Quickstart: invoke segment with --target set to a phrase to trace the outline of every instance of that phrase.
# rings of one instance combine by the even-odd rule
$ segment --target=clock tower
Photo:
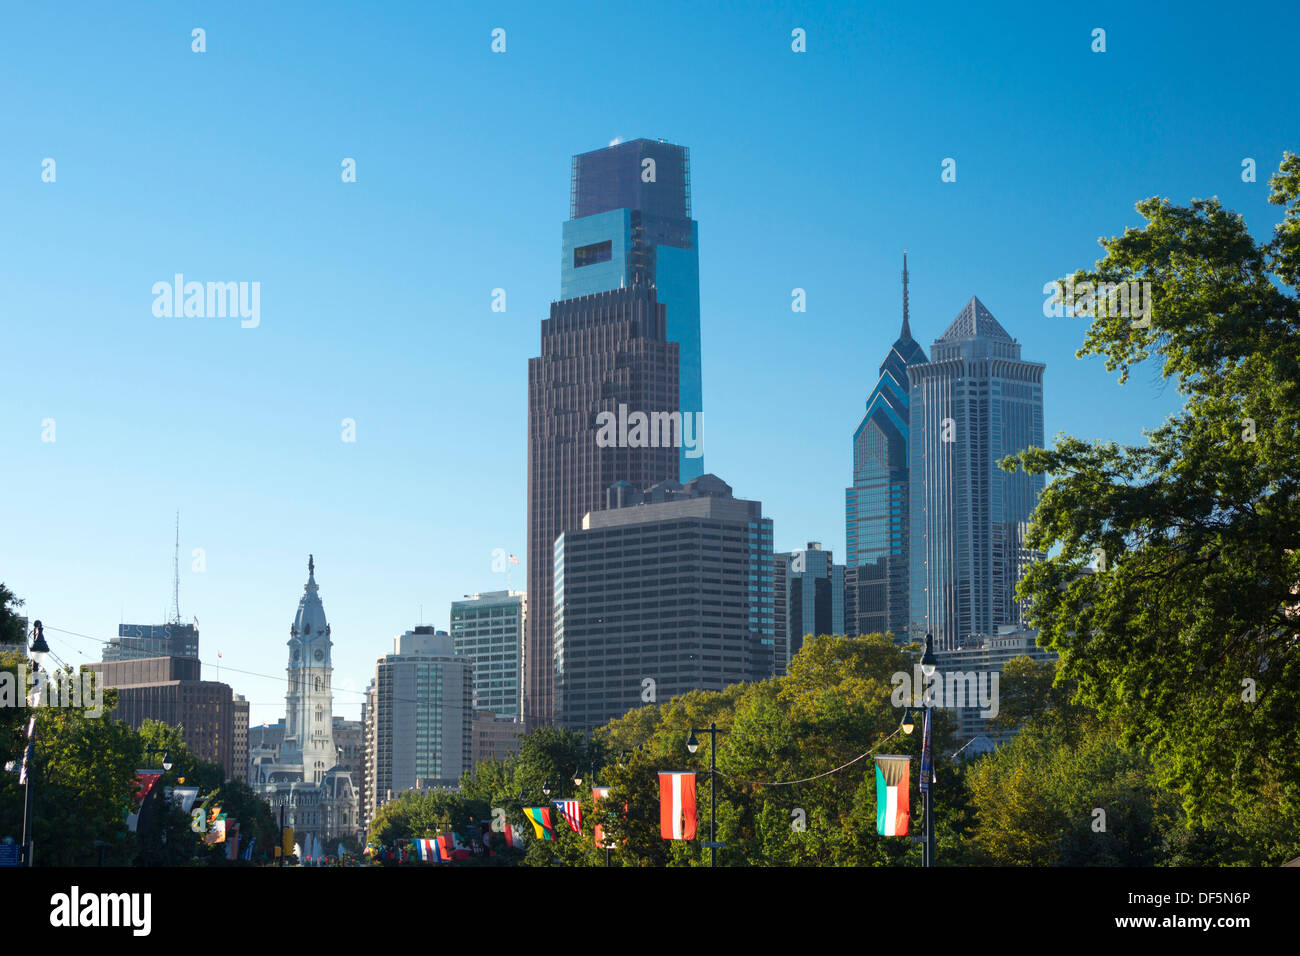
[[[309,555],[308,577],[290,633],[285,727],[279,762],[283,765],[301,765],[303,783],[319,784],[327,772],[337,764],[338,758],[333,737],[331,635],[314,577],[314,558]]]

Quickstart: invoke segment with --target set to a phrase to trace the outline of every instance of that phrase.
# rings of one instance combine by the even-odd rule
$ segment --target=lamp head
[[[50,649],[43,635],[43,624],[39,619],[33,622],[33,638],[29,655],[37,669],[42,669],[46,659],[50,653]]]
[[[914,721],[910,706],[905,711],[901,725],[901,728],[904,733],[910,735],[914,729]]]
[[[921,659],[922,672],[925,677],[929,677],[934,674],[937,664],[937,659],[933,652],[932,641],[932,635],[927,633],[925,641],[925,651]]]
[[[693,754],[697,752],[699,745],[693,729],[686,743],[686,746],[689,752]]]

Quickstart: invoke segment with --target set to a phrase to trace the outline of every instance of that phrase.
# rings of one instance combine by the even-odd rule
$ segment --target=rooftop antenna
[[[908,277],[907,260],[907,251],[905,248],[903,259],[903,270],[902,274],[903,288],[903,314],[902,337],[910,338],[909,315]]]
[[[180,624],[181,620],[179,608],[179,510],[177,510],[176,519],[174,562],[173,603],[172,611],[173,615],[172,623]]]

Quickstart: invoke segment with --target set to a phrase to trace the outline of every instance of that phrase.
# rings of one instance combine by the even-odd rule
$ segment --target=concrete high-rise
[[[521,716],[520,689],[520,662],[522,657],[526,614],[525,592],[502,590],[475,594],[451,603],[449,628],[456,655],[468,658],[474,663],[474,705],[477,710],[490,710],[499,717],[519,721]]]
[[[734,498],[730,487],[714,475],[705,475],[684,485],[666,480],[642,492],[622,481],[609,489],[608,509],[587,513],[580,529],[567,530],[555,545],[555,644],[557,717],[564,726],[585,731],[652,701],[662,702],[693,689],[719,691],[733,683],[766,679],[773,674],[772,522],[763,516],[761,503]]]
[[[972,639],[985,642],[996,635],[998,626],[1021,624],[1021,610],[1014,591],[1028,563],[1037,557],[1025,547],[1026,527],[1044,486],[1044,476],[1004,472],[998,464],[1005,457],[1044,443],[1042,363],[1023,361],[1020,346],[974,296],[931,347],[930,360],[907,367],[910,398],[909,459],[910,527],[910,622],[917,634],[934,633],[935,650],[956,650]]]
[[[470,768],[472,754],[473,662],[455,655],[451,636],[430,626],[418,626],[394,639],[394,652],[380,657],[376,664],[373,695],[368,694],[365,721],[373,738],[373,753],[367,760],[367,799],[375,801],[364,809],[365,819],[373,819],[374,810],[405,790],[456,787],[462,774]]]
[[[534,612],[527,615],[523,668],[523,714],[527,730],[554,720],[553,574],[555,541],[564,531],[580,528],[584,514],[604,508],[606,490],[617,481],[626,481],[641,489],[679,475],[679,449],[663,439],[668,430],[622,427],[637,415],[647,418],[677,409],[679,346],[666,340],[666,311],[652,286],[642,283],[554,303],[541,329],[541,356],[529,360],[528,542],[527,595]],[[619,428],[610,428],[610,419],[618,419]]]
[[[698,223],[691,218],[690,149],[658,140],[636,139],[574,156],[571,166],[570,219],[564,224],[561,270],[561,298],[566,299],[642,284],[653,286],[667,313],[667,339],[680,345],[679,401],[671,406],[689,417],[697,439],[702,428],[702,375],[698,239]],[[685,482],[705,473],[701,447],[694,452],[681,448],[678,479]]]
[[[907,369],[928,359],[910,334],[907,261],[904,253],[902,329],[879,369],[878,379],[866,402],[866,411],[853,436],[853,485],[846,490],[846,627],[854,634],[891,633],[896,641],[907,641],[909,634],[909,597],[908,593],[910,493],[908,455],[910,401]]]

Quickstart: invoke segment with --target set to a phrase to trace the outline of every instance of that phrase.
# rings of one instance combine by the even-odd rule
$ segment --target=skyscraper
[[[926,361],[925,351],[912,339],[909,323],[907,253],[903,257],[903,311],[901,332],[879,369],[879,377],[866,402],[866,412],[853,436],[853,485],[846,490],[846,626],[854,635],[868,633],[891,633],[898,642],[908,638],[909,486],[908,446],[909,434],[909,397],[907,368]]]
[[[552,303],[550,317],[542,321],[541,356],[529,360],[528,540],[527,595],[533,611],[527,615],[523,665],[524,720],[528,730],[553,719],[553,567],[555,539],[564,531],[581,527],[583,515],[604,507],[606,489],[621,479],[641,488],[678,476],[679,450],[662,441],[651,443],[621,426],[613,436],[600,420],[632,411],[643,416],[678,408],[678,344],[666,341],[666,311],[650,285],[636,285]]]
[[[570,220],[564,224],[560,298],[567,299],[639,284],[655,286],[659,302],[667,308],[667,340],[679,344],[679,401],[671,407],[689,414],[695,436],[701,431],[702,391],[698,225],[691,217],[690,158],[688,148],[660,141],[636,139],[574,156],[571,175]],[[679,478],[684,483],[704,473],[702,454],[688,454],[685,448],[680,451]]]
[[[405,790],[456,786],[462,774],[469,769],[472,754],[473,662],[455,655],[451,636],[430,626],[418,626],[394,639],[394,652],[378,658],[374,679],[373,716],[367,716],[373,727],[373,804],[366,808],[367,819],[372,819],[374,810]]]
[[[451,602],[450,629],[456,655],[468,658],[474,663],[474,705],[476,709],[491,710],[499,717],[518,721],[520,717],[520,668],[526,616],[526,595],[521,591],[503,590],[476,594]]]
[[[557,720],[568,728],[588,730],[649,702],[662,702],[693,689],[719,691],[728,685],[772,677],[772,521],[763,517],[761,502],[736,499],[727,483],[709,473],[684,485],[666,480],[642,492],[623,481],[610,488],[609,507],[586,515],[579,529],[566,530],[555,545],[555,640]]]
[[[1021,360],[1021,347],[974,296],[931,348],[931,360],[909,366],[910,414],[909,453],[910,495],[910,620],[919,632],[933,632],[936,650],[955,650],[972,638],[987,640],[997,634],[997,626],[1022,623],[1014,588],[1034,555],[1024,545],[1028,521],[1044,486],[1044,476],[1003,472],[998,464],[1004,457],[1044,443],[1042,382],[1045,365]]]
[[[845,633],[845,566],[834,564],[832,553],[823,549],[821,542],[808,542],[805,549],[775,555],[774,564],[782,567],[778,577],[784,590],[778,602],[784,607],[784,647],[778,646],[778,656],[775,665],[775,674],[785,674],[790,660],[800,651],[805,636],[812,635]]]

